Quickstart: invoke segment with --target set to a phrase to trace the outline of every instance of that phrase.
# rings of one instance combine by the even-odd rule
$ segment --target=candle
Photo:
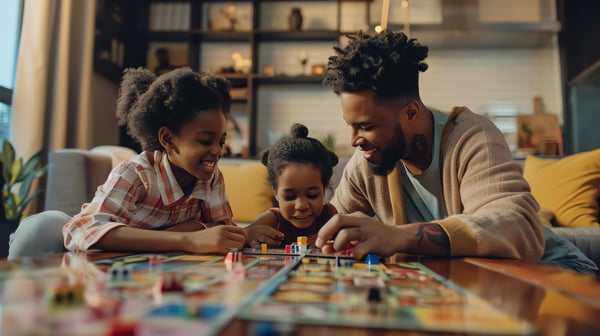
[[[388,0],[383,0],[382,14],[381,17],[381,25],[380,25],[383,30],[387,29],[388,18],[389,12],[390,1]]]

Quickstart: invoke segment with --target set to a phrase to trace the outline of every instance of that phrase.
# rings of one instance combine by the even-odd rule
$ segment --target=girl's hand
[[[266,243],[270,247],[276,247],[280,246],[284,238],[284,234],[271,226],[267,225],[254,224],[247,227],[245,229],[247,235],[248,243],[252,248],[259,248],[261,243]]]
[[[243,228],[232,225],[218,225],[204,230],[191,232],[185,235],[184,241],[185,251],[196,253],[226,253],[233,249],[241,250],[246,240],[246,234]]]

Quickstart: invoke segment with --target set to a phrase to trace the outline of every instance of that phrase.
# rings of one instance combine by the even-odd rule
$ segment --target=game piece
[[[297,239],[298,252],[306,252],[308,247],[308,238],[305,236],[298,236]]]
[[[267,244],[265,243],[261,243],[261,252],[263,253],[267,253]]]
[[[285,253],[287,254],[291,254],[291,245],[287,244],[285,246]]]
[[[160,267],[162,263],[162,257],[155,255],[153,255],[148,258],[148,269],[151,271],[155,270],[160,270]]]
[[[109,330],[107,334],[109,336],[134,336],[138,334],[138,322],[126,322],[117,320],[111,324]]]
[[[54,287],[49,290],[46,294],[46,299],[51,308],[71,308],[80,306],[84,303],[83,294],[85,288],[83,284],[79,283],[75,284],[61,283]]]
[[[378,255],[373,254],[367,254],[365,261],[366,264],[369,265],[373,266],[374,265],[378,265],[380,264]]]
[[[382,301],[380,288],[376,287],[373,287],[369,288],[367,301],[373,303],[378,303]]]
[[[107,273],[110,281],[130,281],[132,278],[132,269],[131,265],[127,265],[122,262],[115,262],[109,269]]]
[[[183,292],[184,287],[178,274],[173,272],[164,273],[159,277],[160,285],[160,289],[162,293],[167,292]]]

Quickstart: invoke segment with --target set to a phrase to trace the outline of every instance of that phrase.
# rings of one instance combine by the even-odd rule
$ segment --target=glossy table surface
[[[545,265],[528,263],[516,260],[509,260],[474,258],[462,259],[419,259],[417,260],[438,274],[486,301],[496,308],[516,318],[525,320],[536,326],[540,335],[600,335],[600,279],[586,275]],[[433,335],[427,332],[306,325],[296,325],[293,335],[388,335]],[[19,264],[25,264],[31,268],[59,265],[63,262],[63,255],[56,255],[43,258],[27,258],[6,263],[0,263],[0,271],[9,271]],[[234,319],[221,331],[220,335],[247,335],[252,326],[249,321]],[[94,260],[114,256],[119,254],[99,253],[89,253],[88,260]],[[406,256],[398,256],[390,259],[390,263],[406,260]]]
[[[423,259],[419,261],[437,273],[476,295],[513,317],[526,320],[537,327],[540,335],[600,335],[600,279],[591,276],[540,264],[534,264],[513,260],[486,259],[480,258],[466,258],[464,259],[437,259],[433,260]],[[431,335],[433,333],[411,331],[350,328],[344,328],[329,326],[301,326],[297,327],[296,334],[309,336],[326,335]],[[250,326],[248,321],[235,320],[223,330],[222,335],[245,335]]]

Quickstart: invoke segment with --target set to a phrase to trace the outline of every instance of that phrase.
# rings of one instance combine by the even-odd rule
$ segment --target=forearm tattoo
[[[432,223],[427,223],[419,226],[418,233],[417,231],[417,236],[419,239],[417,246],[420,248],[425,238],[426,238],[434,244],[445,248],[449,248],[449,241],[448,237],[442,228],[438,224]]]

